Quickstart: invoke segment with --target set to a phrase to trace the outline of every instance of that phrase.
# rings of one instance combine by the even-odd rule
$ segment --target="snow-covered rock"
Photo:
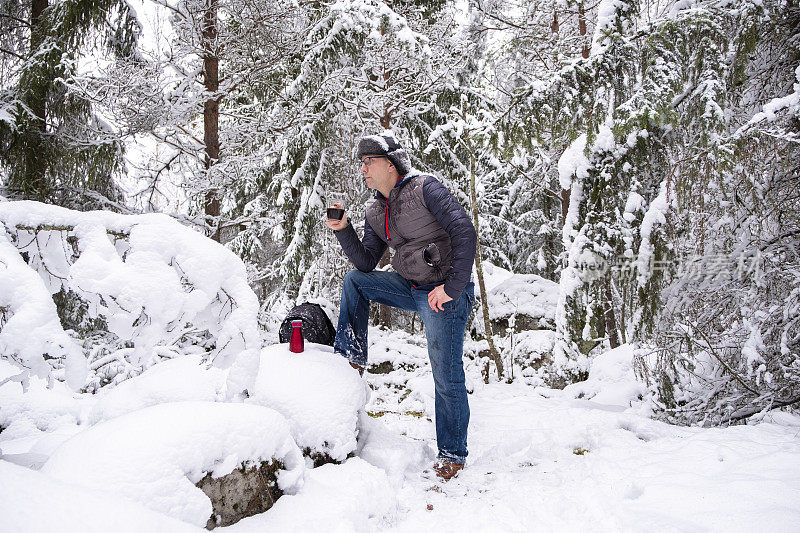
[[[642,399],[647,389],[645,385],[636,378],[633,365],[634,349],[630,344],[625,344],[601,354],[592,360],[588,380],[568,385],[564,392],[577,398],[583,398],[601,404],[629,407],[631,403]]]
[[[551,378],[551,371],[552,353],[556,338],[556,332],[549,330],[530,330],[517,333],[503,340],[510,345],[510,350],[514,361],[522,366],[522,375],[529,384],[539,385],[548,382]]]
[[[328,456],[337,461],[343,461],[357,447],[358,412],[364,408],[369,396],[367,384],[343,357],[333,354],[332,347],[306,342],[305,351],[299,354],[289,352],[287,344],[276,344],[262,349],[260,366],[254,389],[248,401],[272,408],[285,416],[289,421],[294,439],[301,448]]]
[[[405,331],[399,329],[379,332],[377,328],[370,327],[367,371],[373,374],[387,374],[398,369],[410,370],[427,365],[429,360],[426,340],[418,335],[412,335]]]
[[[511,327],[517,332],[521,331],[539,329],[554,329],[555,310],[558,298],[558,284],[534,274],[513,274],[492,288],[488,290],[489,308],[489,315],[494,327]],[[482,333],[482,317],[477,318],[475,326]]]
[[[245,519],[227,529],[236,533],[272,531],[303,532],[312,533],[322,531],[357,532],[381,530],[392,524],[398,512],[397,497],[384,471],[355,456],[341,465],[327,464],[309,471],[304,486],[297,494],[283,496],[267,513]]]
[[[214,477],[224,476],[243,464],[253,465],[274,459],[281,461],[285,469],[277,474],[278,486],[285,491],[295,491],[302,482],[305,466],[301,452],[290,436],[288,422],[274,410],[257,405],[198,402],[182,402],[154,406],[136,411],[93,426],[70,439],[54,452],[41,471],[52,477],[134,500],[152,509],[198,526],[205,526],[212,513],[212,502],[195,484],[209,472]]]
[[[486,269],[489,274],[486,284],[489,307],[489,314],[495,346],[505,360],[513,363],[528,384],[557,386],[560,378],[553,368],[552,359],[555,337],[555,315],[559,293],[559,284],[533,274],[515,274],[489,263]],[[484,318],[479,308],[474,315],[469,331],[472,342],[465,343],[465,352],[482,359],[489,356],[489,348],[484,332]],[[507,374],[513,375],[510,365]]]

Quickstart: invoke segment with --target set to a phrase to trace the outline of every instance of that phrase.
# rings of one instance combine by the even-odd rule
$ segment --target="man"
[[[363,240],[359,238],[345,215],[340,221],[328,219],[326,223],[335,233],[347,256],[357,268],[345,275],[334,350],[348,359],[362,375],[367,362],[367,331],[370,301],[417,312],[424,323],[429,355],[435,384],[435,410],[438,457],[433,469],[442,479],[449,480],[463,468],[467,454],[467,431],[469,411],[462,358],[464,333],[474,300],[474,286],[470,279],[476,248],[476,233],[467,213],[449,191],[434,177],[422,174],[411,167],[409,156],[388,129],[383,134],[363,137],[358,141],[357,154],[361,171],[369,188],[375,190],[375,201],[367,208]],[[395,272],[374,271],[388,244],[394,251],[392,265]]]

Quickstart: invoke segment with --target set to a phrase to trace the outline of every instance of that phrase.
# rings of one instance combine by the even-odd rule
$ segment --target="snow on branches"
[[[0,270],[4,272],[0,279],[0,354],[32,374],[43,379],[49,377],[51,368],[45,359],[45,353],[52,358],[64,359],[68,371],[65,377],[69,386],[76,389],[83,385],[86,377],[87,365],[80,348],[61,326],[55,305],[47,288],[35,271],[28,267],[16,248],[12,245],[6,232],[2,231],[0,235]],[[28,375],[24,373],[17,377],[26,389]]]
[[[154,364],[161,357],[173,357],[181,351],[204,351],[217,367],[233,367],[227,381],[230,395],[245,389],[257,369],[260,340],[257,325],[258,300],[247,283],[245,267],[239,258],[217,243],[185,227],[164,214],[122,215],[109,212],[78,212],[34,202],[0,202],[0,322],[0,357],[20,367],[22,379],[29,374],[50,379],[65,379],[74,390],[87,385],[87,371],[92,372],[89,388],[116,382]],[[61,323],[86,324],[87,318],[93,322],[82,348],[77,342],[78,335],[64,328]],[[82,320],[75,322],[76,307]],[[62,303],[58,312],[54,299]]]

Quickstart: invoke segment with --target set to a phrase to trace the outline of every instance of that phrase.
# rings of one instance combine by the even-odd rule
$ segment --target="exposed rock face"
[[[283,468],[281,463],[277,461],[263,462],[258,466],[248,468],[241,466],[229,474],[215,479],[208,474],[196,484],[211,500],[213,508],[213,515],[209,518],[206,528],[211,529],[217,526],[227,526],[235,523],[244,518],[267,511],[283,493],[277,485],[276,472]]]

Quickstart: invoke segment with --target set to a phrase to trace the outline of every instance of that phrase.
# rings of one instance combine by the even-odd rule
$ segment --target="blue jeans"
[[[416,287],[397,273],[380,271],[364,272],[353,270],[346,275],[343,286],[334,350],[352,362],[365,367],[367,362],[369,306],[371,301],[390,306],[417,312],[424,323],[429,355],[435,386],[435,411],[437,443],[440,458],[456,463],[463,464],[467,455],[467,430],[469,419],[469,410],[462,358],[465,329],[474,301],[474,284],[469,282],[459,299],[444,303],[444,311],[434,312],[428,304],[428,293],[439,284],[432,284]]]

